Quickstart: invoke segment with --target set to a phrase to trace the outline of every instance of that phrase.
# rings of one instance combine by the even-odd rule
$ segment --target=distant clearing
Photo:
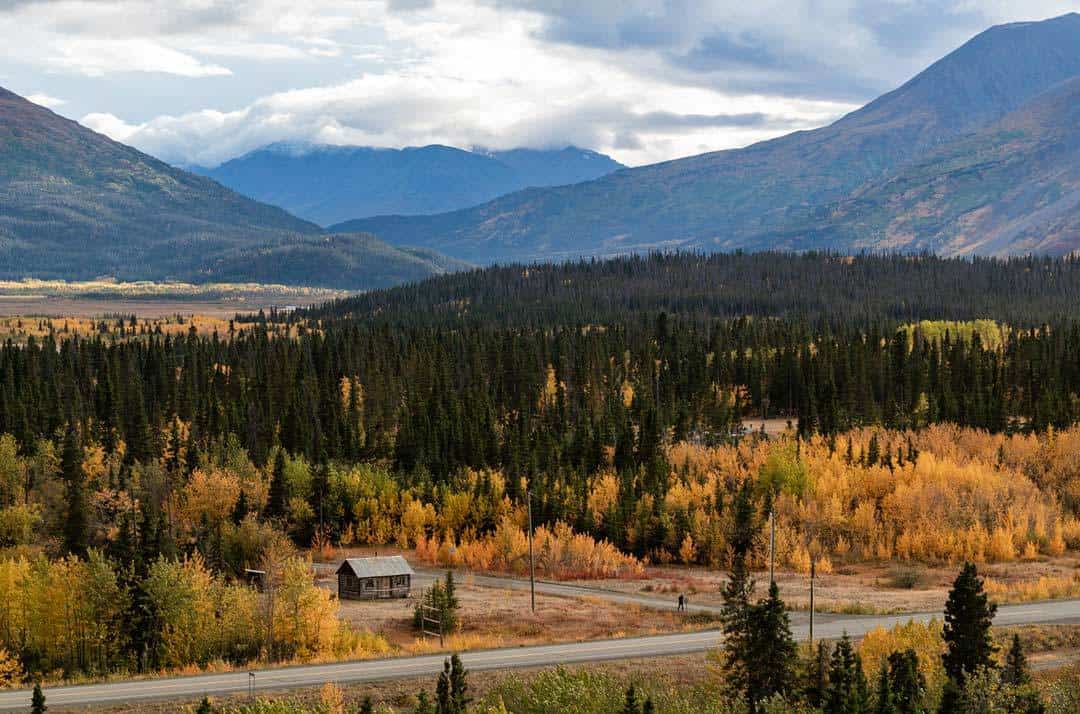
[[[23,280],[19,281],[0,281],[0,316],[39,316],[92,317],[119,314],[151,319],[180,314],[196,314],[220,317],[272,308],[283,309],[308,306],[346,296],[348,292],[328,289],[252,283],[223,283],[195,284],[179,282],[122,282],[106,280],[80,282]]]

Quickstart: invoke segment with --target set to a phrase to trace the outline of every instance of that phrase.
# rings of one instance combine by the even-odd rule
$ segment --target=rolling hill
[[[993,141],[993,134],[977,134],[1058,85],[1080,75],[1080,13],[1044,21],[1003,25],[986,30],[900,87],[824,128],[799,132],[737,150],[717,152],[619,172],[579,185],[521,191],[473,208],[434,216],[373,218],[339,224],[333,229],[372,232],[395,244],[421,245],[474,262],[544,259],[583,255],[607,255],[661,248],[715,250],[791,248],[895,248],[895,242],[854,241],[851,231],[821,220],[821,210],[875,189],[902,169],[935,155],[951,142]],[[1003,240],[954,242],[926,237],[909,243],[910,248],[924,242],[952,252],[1022,252],[1034,245],[1028,238],[1013,242]],[[1071,222],[1066,215],[1058,224],[1063,232],[1043,247],[1059,253],[1080,246],[1080,236],[1063,228]],[[1012,226],[1024,222],[1018,203],[1010,211]],[[991,191],[985,198],[992,204],[999,196]],[[1076,123],[1062,128],[1074,136]]]
[[[415,215],[439,213],[476,205],[523,188],[570,184],[594,179],[625,167],[602,154],[573,147],[557,150],[468,151],[439,145],[400,149],[289,144],[275,144],[254,151],[202,173],[243,194],[274,205],[322,225],[368,216],[398,214]]]
[[[122,279],[253,280],[260,279],[351,288],[381,287],[442,272],[458,263],[434,255],[429,251],[412,251],[390,246],[370,236],[328,236],[323,229],[277,208],[242,196],[212,180],[182,171],[101,135],[0,88],[0,278],[38,277],[77,280],[111,275]]]

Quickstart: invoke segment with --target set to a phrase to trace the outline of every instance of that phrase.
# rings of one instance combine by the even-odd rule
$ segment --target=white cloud
[[[60,43],[55,54],[48,58],[48,63],[55,68],[70,70],[89,77],[136,72],[169,74],[185,77],[205,77],[231,75],[230,70],[220,65],[203,62],[191,55],[149,40],[139,39],[120,40],[116,39],[76,39]]]
[[[725,0],[437,0],[185,0],[0,0],[0,61],[14,84],[65,97],[65,109],[93,128],[170,160],[213,164],[274,140],[301,140],[391,146],[437,143],[494,147],[580,145],[611,153],[626,163],[641,163],[736,146],[825,123],[904,79],[992,22],[1041,18],[1065,12],[1075,1],[1035,0],[1023,6],[1003,0],[766,0],[738,4]],[[139,89],[151,86],[153,102]]]

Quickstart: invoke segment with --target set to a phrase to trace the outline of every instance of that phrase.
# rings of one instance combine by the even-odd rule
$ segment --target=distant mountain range
[[[569,184],[595,179],[625,167],[607,156],[575,147],[553,150],[469,151],[438,145],[400,149],[387,149],[299,144],[273,144],[228,161],[214,169],[194,169],[243,194],[281,207],[320,226],[357,218],[382,215],[419,215],[446,212],[477,205],[503,195],[529,187],[544,187]]]
[[[133,279],[228,280],[303,283],[346,288],[382,287],[459,268],[464,264],[424,251],[392,247],[370,236],[329,236],[323,229],[282,210],[235,193],[212,180],[182,171],[94,132],[0,88],[0,278],[40,277],[45,278],[87,279],[105,275]]]
[[[1022,253],[1034,250],[1065,254],[1079,249],[1076,145],[1080,138],[1074,78],[1080,75],[1080,13],[1050,20],[997,26],[983,32],[900,87],[824,128],[798,132],[742,149],[712,153],[618,172],[583,184],[518,192],[472,208],[433,216],[372,218],[341,223],[332,229],[370,231],[395,244],[419,245],[474,262],[546,259],[585,255],[608,255],[655,249],[732,250],[736,249],[935,250],[949,255]]]
[[[484,263],[679,249],[707,252],[736,250],[933,251],[947,255],[1043,253],[1064,254],[1080,250],[1080,14],[1045,21],[998,26],[987,30],[898,88],[832,124],[738,149],[626,170],[602,155],[571,148],[561,151],[468,152],[445,147],[393,150],[274,146],[228,163],[213,172],[227,182],[254,181],[244,190],[325,223],[334,216],[435,211],[529,183],[558,185],[520,190],[471,207],[429,215],[390,215],[339,222],[328,229],[138,152],[0,88],[0,278],[34,277],[80,279],[109,275],[124,279],[253,280],[358,288],[380,287]]]

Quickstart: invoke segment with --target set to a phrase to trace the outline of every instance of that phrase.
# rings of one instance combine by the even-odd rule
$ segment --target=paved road
[[[244,672],[46,689],[48,705],[54,709],[86,707],[144,700],[194,700],[206,695],[217,696],[248,691],[249,683],[258,691],[318,686],[325,682],[354,683],[421,677],[435,677],[442,667],[443,655],[434,655],[271,669],[257,671],[253,680]],[[474,671],[546,666],[618,659],[644,658],[700,652],[718,646],[717,631],[707,631],[634,638],[479,651],[461,655],[466,667]],[[1080,622],[1080,599],[999,607],[995,625]],[[830,616],[817,624],[814,635],[824,638],[838,638],[844,633],[857,637],[878,626],[888,627],[912,619],[926,621],[937,614],[878,616]],[[30,691],[0,692],[0,710],[26,710],[30,700]],[[806,623],[797,623],[792,627],[796,638],[804,638],[808,635]]]

